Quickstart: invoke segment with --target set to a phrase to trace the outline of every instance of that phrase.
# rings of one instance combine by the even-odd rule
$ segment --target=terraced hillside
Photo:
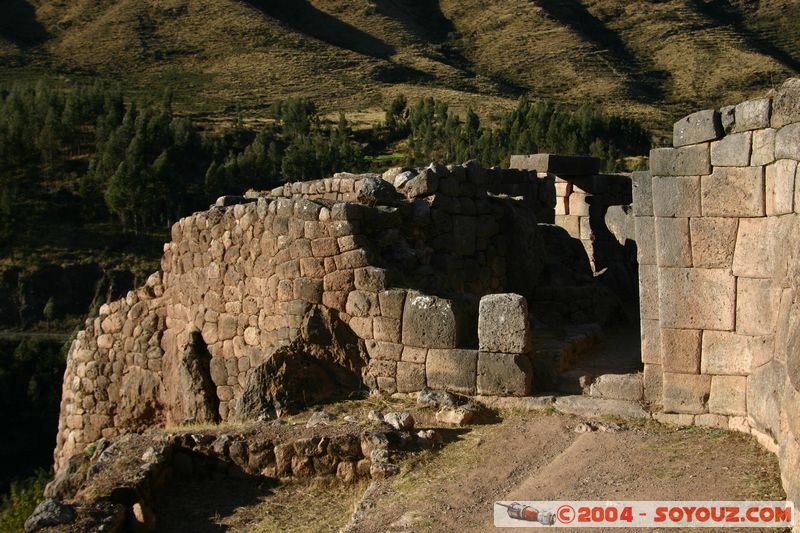
[[[457,108],[476,107],[485,117],[508,106],[523,92],[559,101],[596,103],[620,112],[650,120],[658,129],[679,112],[713,104],[737,101],[762,92],[800,68],[800,5],[794,0],[515,0],[488,2],[477,0],[179,0],[148,1],[144,0],[7,0],[0,23],[0,62],[4,77],[17,77],[42,70],[125,79],[135,90],[150,93],[164,85],[176,85],[183,103],[195,112],[230,110],[235,103],[254,111],[275,99],[301,95],[311,97],[330,109],[362,110],[377,109],[390,97],[401,92],[413,97],[425,94],[448,100]]]

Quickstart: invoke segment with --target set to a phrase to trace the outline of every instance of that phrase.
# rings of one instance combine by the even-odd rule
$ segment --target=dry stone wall
[[[110,438],[156,425],[228,420],[251,374],[277,350],[299,338],[310,308],[320,306],[331,310],[359,339],[367,365],[362,377],[365,386],[390,393],[420,391],[425,385],[467,394],[522,395],[531,393],[532,367],[528,358],[529,342],[511,346],[494,344],[484,350],[478,344],[479,301],[486,294],[518,292],[516,303],[500,313],[529,328],[524,299],[532,290],[542,253],[532,209],[517,200],[487,194],[489,171],[470,163],[446,168],[438,165],[408,175],[397,191],[390,176],[340,174],[320,181],[289,184],[270,192],[250,192],[244,197],[224,197],[208,210],[182,219],[172,227],[171,241],[165,245],[160,271],[125,299],[103,306],[73,343],[67,360],[56,453],[56,471],[62,468],[69,457],[100,437]],[[481,316],[489,327],[496,316]]]
[[[717,110],[698,111],[674,124],[674,148],[657,148],[650,153],[650,172],[633,173],[633,186],[636,238],[638,246],[640,306],[645,393],[648,400],[663,407],[662,419],[737,430],[754,434],[762,444],[779,455],[785,488],[790,498],[800,502],[800,292],[800,174],[797,170],[800,159],[800,80],[794,79],[770,96]]]

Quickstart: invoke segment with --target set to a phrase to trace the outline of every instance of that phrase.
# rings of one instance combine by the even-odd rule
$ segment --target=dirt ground
[[[503,531],[492,526],[494,500],[704,500],[783,499],[776,458],[760,448],[750,437],[721,430],[690,428],[668,428],[653,422],[623,422],[623,431],[578,433],[573,430],[583,419],[547,411],[538,413],[502,412],[502,422],[456,430],[446,434],[450,441],[439,450],[418,452],[403,459],[401,475],[376,484],[361,504],[368,509],[359,520],[349,523],[348,533],[398,532],[470,532]],[[279,487],[260,485],[245,489],[241,485],[192,487],[190,501],[206,515],[205,527],[193,527],[192,531],[335,532],[347,524],[356,503],[361,500],[367,485],[348,486],[320,481],[310,484],[292,484]],[[206,506],[219,504],[223,492],[234,499],[214,511]],[[159,530],[170,531],[170,524],[162,522]]]

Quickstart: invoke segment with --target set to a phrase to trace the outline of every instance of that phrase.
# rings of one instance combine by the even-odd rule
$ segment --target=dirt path
[[[365,519],[351,528],[353,532],[405,531],[468,532],[503,531],[492,526],[492,504],[496,500],[630,499],[704,500],[783,499],[775,458],[762,450],[748,437],[723,431],[709,431],[691,428],[681,431],[670,430],[652,422],[611,433],[574,433],[573,428],[581,419],[555,414],[512,414],[501,424],[475,428],[436,454],[417,458],[412,471],[386,484]]]

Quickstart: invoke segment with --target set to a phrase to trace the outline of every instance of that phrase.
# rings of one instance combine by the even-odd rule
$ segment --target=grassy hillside
[[[168,84],[177,88],[179,103],[195,113],[229,115],[236,105],[257,113],[275,99],[304,96],[321,103],[326,109],[366,112],[356,116],[368,121],[395,95],[430,96],[450,102],[456,110],[472,106],[486,118],[508,109],[521,93],[569,103],[593,103],[652,122],[655,130],[664,130],[678,113],[706,105],[731,102],[757,94],[800,70],[800,6],[792,0],[632,0],[504,0],[490,3],[474,0],[166,0],[155,2],[141,0],[8,0],[0,26],[0,63],[3,77],[25,76],[28,72],[57,71],[75,77],[96,75],[123,79],[139,93],[152,95]]]

